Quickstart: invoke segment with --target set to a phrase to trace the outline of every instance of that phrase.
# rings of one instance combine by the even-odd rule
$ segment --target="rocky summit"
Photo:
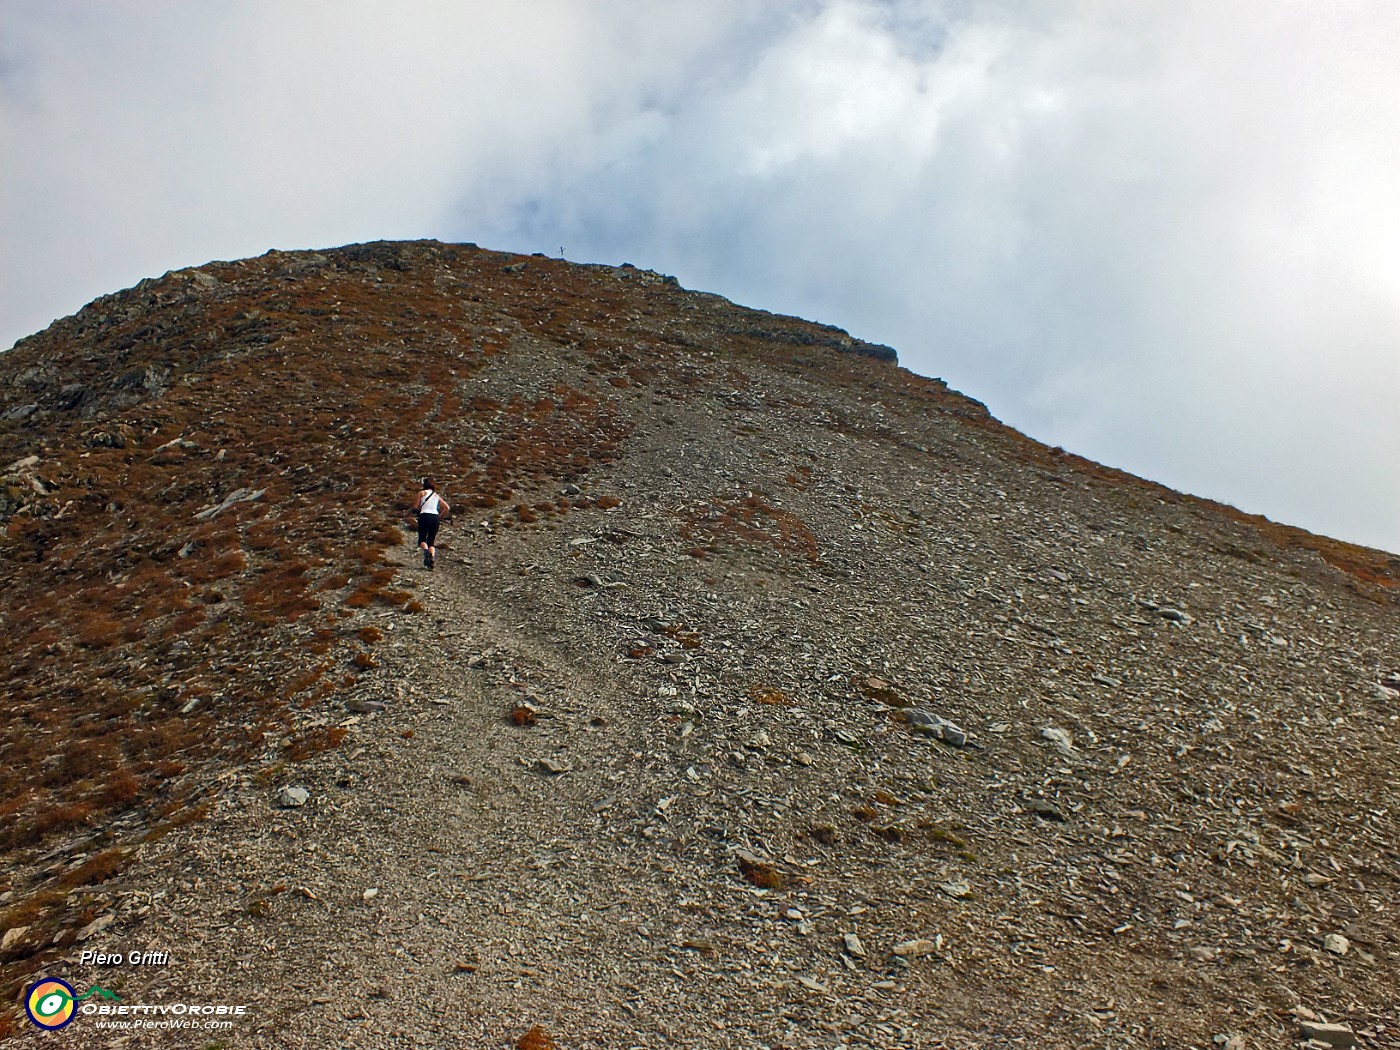
[[[284,253],[172,272],[100,299],[0,355],[0,679],[0,899],[1,1033],[38,1045],[36,981],[66,980],[75,999],[70,1045],[304,1048],[1229,1048],[1400,1045],[1400,560],[1192,498],[1033,441],[996,421],[979,402],[899,367],[893,351],[820,324],[743,308],[649,271],[417,241]],[[410,500],[428,473],[452,504],[432,571],[417,556]]]

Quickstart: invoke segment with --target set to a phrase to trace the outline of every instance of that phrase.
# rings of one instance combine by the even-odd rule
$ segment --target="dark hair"
[[[435,490],[436,486],[434,479],[431,477],[423,477],[423,488],[428,489]]]

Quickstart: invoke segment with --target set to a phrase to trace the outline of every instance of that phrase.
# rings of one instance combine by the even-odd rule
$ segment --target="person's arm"
[[[416,513],[419,509],[420,510],[427,490],[420,490],[416,496],[414,505]]]
[[[451,513],[451,507],[447,500],[439,496],[441,507],[441,514],[445,517]]]

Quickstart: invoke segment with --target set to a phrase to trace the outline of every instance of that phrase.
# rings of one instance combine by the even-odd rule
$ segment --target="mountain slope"
[[[146,942],[176,957],[168,971],[123,971],[122,995],[240,994],[257,1007],[229,1045],[388,1045],[394,1032],[470,1033],[464,1045],[503,1045],[539,1021],[565,1046],[948,1045],[1207,1045],[1214,1034],[1294,1035],[1293,1006],[1347,1018],[1381,1045],[1395,1034],[1398,693],[1394,558],[1240,516],[1036,444],[992,420],[977,402],[897,368],[891,352],[827,327],[739,308],[634,267],[583,267],[432,242],[270,255],[174,273],[90,305],[0,358],[4,626],[3,825],[7,998],[34,972],[88,982],[81,946]],[[458,507],[434,574],[416,567],[403,525],[408,492],[430,472]],[[971,736],[960,748],[918,729],[910,708],[950,720]],[[282,811],[273,800],[287,783],[309,788],[308,805]]]

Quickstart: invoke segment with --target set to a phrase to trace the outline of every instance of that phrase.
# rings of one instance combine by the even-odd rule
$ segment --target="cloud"
[[[360,239],[441,235],[462,211],[490,214],[518,205],[549,173],[617,134],[635,97],[673,92],[685,67],[668,59],[668,48],[700,57],[719,34],[746,25],[727,2],[688,4],[681,17],[547,0],[526,5],[423,3],[386,6],[368,1],[192,5],[146,0],[101,14],[83,4],[10,5],[0,120],[7,166],[0,218],[7,242],[0,320],[11,340],[96,296],[167,268],[280,248],[324,246]]]
[[[741,79],[668,117],[665,130],[592,171],[572,170],[541,198],[565,204],[499,220],[501,234],[582,240],[601,255],[638,254],[694,283],[748,301],[838,323],[899,348],[906,365],[948,378],[1033,435],[1173,485],[1346,537],[1400,550],[1400,421],[1385,406],[1396,390],[1400,312],[1398,115],[1384,103],[1400,86],[1385,48],[1400,17],[1379,6],[1153,6],[1065,5],[1038,21],[1014,6],[965,8],[961,19],[929,5],[825,4],[769,42]],[[652,203],[637,217],[632,200]]]
[[[748,304],[808,315],[898,347],[907,366],[947,378],[1032,435],[1179,487],[1336,535],[1400,550],[1400,418],[1391,406],[1400,378],[1400,71],[1387,47],[1400,30],[1400,8],[1367,2],[1126,5],[835,0],[766,4],[409,3],[388,11],[377,3],[126,4],[105,14],[73,4],[0,3],[11,33],[0,51],[0,132],[6,164],[0,219],[8,251],[0,275],[0,339],[17,337],[101,293],[171,267],[264,251],[386,237],[434,236],[651,266]]]

